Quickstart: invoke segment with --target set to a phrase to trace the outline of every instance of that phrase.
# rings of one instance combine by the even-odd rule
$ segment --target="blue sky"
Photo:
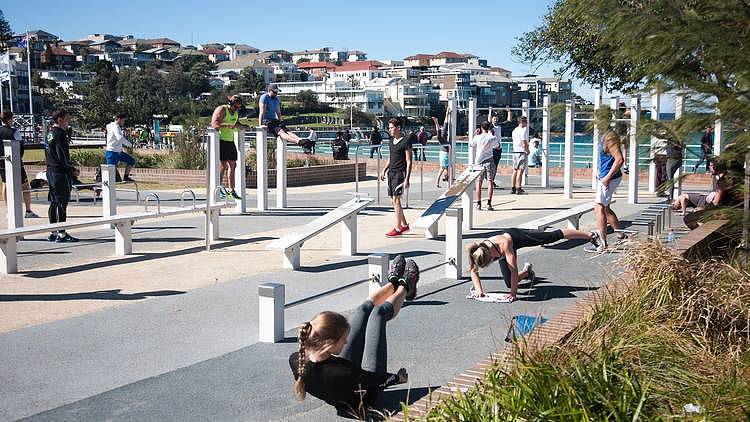
[[[138,0],[102,2],[78,1],[59,2],[45,1],[11,1],[0,6],[15,33],[28,29],[41,29],[55,34],[66,40],[79,39],[90,33],[131,34],[141,38],[167,37],[182,43],[235,42],[248,44],[261,49],[282,49],[293,51],[323,47],[356,49],[366,52],[371,59],[401,59],[412,54],[451,51],[474,54],[487,60],[490,65],[510,69],[515,76],[529,73],[529,66],[514,61],[510,51],[517,42],[515,38],[537,26],[553,0],[502,1],[476,0],[469,2],[431,2],[382,0],[366,2],[334,0],[310,2],[287,1],[274,8],[274,1],[179,1]],[[574,90],[587,98],[590,90],[575,83]],[[536,73],[546,76],[552,75],[553,66],[546,66]]]

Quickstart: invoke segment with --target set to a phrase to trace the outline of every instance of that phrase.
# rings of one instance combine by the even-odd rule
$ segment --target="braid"
[[[312,325],[308,322],[304,322],[300,328],[299,333],[298,373],[297,379],[294,385],[294,389],[295,395],[298,400],[304,400],[306,393],[305,385],[303,380],[304,368],[306,360],[305,350],[308,339],[312,330]]]

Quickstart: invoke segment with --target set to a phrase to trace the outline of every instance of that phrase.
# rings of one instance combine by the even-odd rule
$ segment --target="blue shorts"
[[[135,166],[135,159],[126,153],[122,152],[106,151],[105,154],[105,160],[106,164],[111,165],[116,165],[120,162],[124,162],[128,166]]]

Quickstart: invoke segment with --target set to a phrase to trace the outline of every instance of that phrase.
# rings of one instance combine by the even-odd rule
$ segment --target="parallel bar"
[[[324,296],[338,292],[349,288],[363,283],[368,282],[375,280],[375,277],[369,277],[364,279],[358,280],[345,285],[334,288],[317,294],[288,303],[284,304],[284,309],[286,309],[306,303]]]

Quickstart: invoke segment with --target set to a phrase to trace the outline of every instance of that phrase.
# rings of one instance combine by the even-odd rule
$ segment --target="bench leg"
[[[15,238],[6,238],[4,239],[0,239],[0,273],[5,274],[11,274],[16,273],[18,269],[17,264],[17,243]]]
[[[371,294],[377,291],[388,282],[387,277],[388,273],[390,256],[386,253],[376,253],[368,256],[368,272],[371,277],[377,277],[378,280],[371,280],[369,283],[369,293]]]
[[[357,214],[354,214],[342,220],[341,243],[341,254],[347,256],[354,256],[357,252]]]
[[[285,289],[284,285],[279,283],[266,283],[258,286],[259,300],[259,342],[275,343],[281,341],[284,337],[284,327],[285,323],[284,319]]]
[[[301,245],[294,245],[285,249],[284,250],[282,266],[284,268],[288,268],[296,270],[300,268],[300,255]]]
[[[578,230],[579,228],[579,224],[581,215],[579,214],[580,215],[575,215],[568,217],[568,228]]]
[[[446,211],[446,221],[445,225],[446,229],[445,254],[446,261],[453,259],[456,265],[445,264],[445,277],[450,279],[457,280],[463,277],[463,271],[462,258],[463,252],[462,229],[462,218],[463,210],[460,208],[448,208]]]
[[[474,192],[476,181],[472,182],[462,194],[461,199],[463,211],[463,227],[465,230],[469,230],[473,229],[473,217],[474,207],[473,203],[475,198],[474,197]]]
[[[429,227],[425,230],[425,238],[428,239],[435,239],[438,235],[438,224],[436,221],[434,224]]]
[[[212,209],[207,212],[209,212],[209,235],[212,240],[219,240],[220,235],[219,234],[219,221],[220,209]]]
[[[115,255],[119,256],[123,256],[132,254],[132,222],[128,221],[115,224]]]

